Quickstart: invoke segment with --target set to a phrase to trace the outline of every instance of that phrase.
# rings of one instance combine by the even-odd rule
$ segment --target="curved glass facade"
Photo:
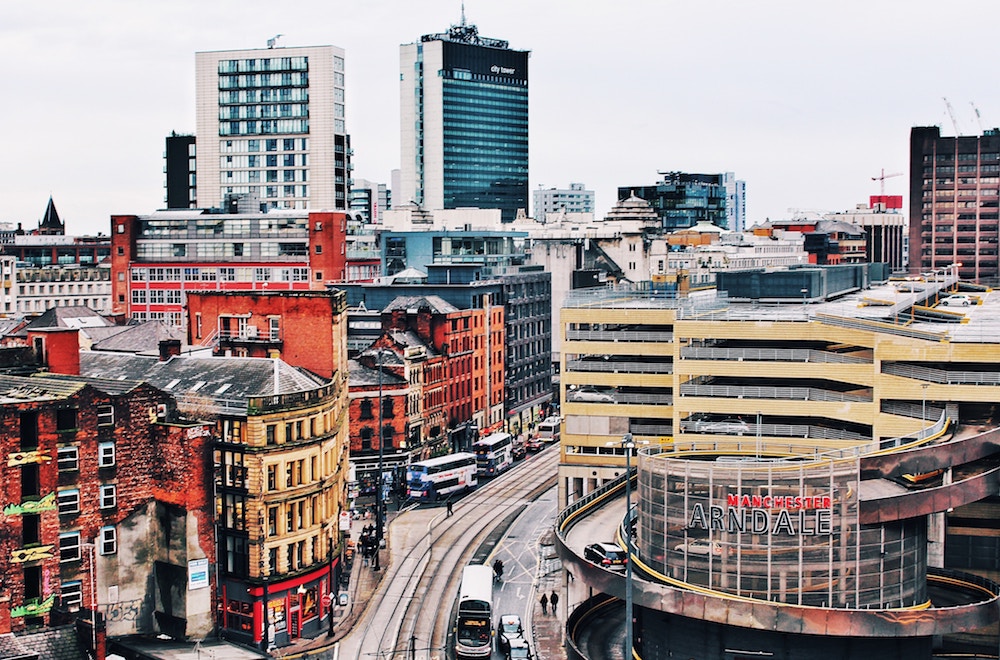
[[[667,577],[734,595],[801,605],[838,608],[907,607],[926,602],[926,553],[927,537],[925,517],[876,525],[859,524],[858,496],[860,473],[858,460],[761,461],[727,456],[685,460],[673,455],[640,451],[638,488],[640,505],[637,543],[642,561]]]

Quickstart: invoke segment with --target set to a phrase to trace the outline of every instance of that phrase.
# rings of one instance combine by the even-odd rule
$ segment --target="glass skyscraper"
[[[401,45],[401,190],[393,195],[399,205],[414,203],[428,210],[469,207],[501,209],[504,222],[512,221],[520,209],[528,210],[528,51],[510,50],[507,41],[479,37],[477,27],[462,22],[445,33],[423,35],[419,43]]]

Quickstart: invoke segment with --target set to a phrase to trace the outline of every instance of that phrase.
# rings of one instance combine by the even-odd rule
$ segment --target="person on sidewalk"
[[[453,514],[453,502],[449,499],[446,504],[446,517],[451,517]]]
[[[549,602],[551,606],[551,612],[553,616],[557,616],[557,606],[559,598],[558,594],[554,589],[549,598]]]
[[[548,597],[544,592],[540,598],[540,602],[543,614],[547,614]]]

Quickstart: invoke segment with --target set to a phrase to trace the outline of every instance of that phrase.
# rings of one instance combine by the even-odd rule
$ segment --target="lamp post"
[[[922,422],[926,422],[926,393],[929,383],[921,383],[922,393],[922,413],[921,418]]]
[[[627,433],[622,436],[621,444],[625,451],[626,459],[626,509],[625,524],[627,549],[626,572],[626,588],[625,635],[624,646],[625,660],[632,660],[633,656],[632,569],[632,529],[630,517],[631,511],[631,454],[636,445],[631,433]]]
[[[378,452],[378,473],[376,483],[376,498],[375,503],[376,525],[373,571],[380,571],[380,552],[384,530],[383,529],[382,499],[383,493],[383,448],[385,439],[383,413],[383,350],[380,346],[378,350],[378,376],[379,396],[378,400],[379,412],[379,426],[378,433],[379,437]]]
[[[329,604],[327,613],[328,619],[328,636],[332,637],[334,633],[334,609],[337,595],[336,588],[334,570],[333,551],[334,537],[330,536],[328,540],[328,563],[329,569],[328,578],[328,590]],[[343,532],[341,532],[341,538],[343,538]],[[341,560],[341,567],[343,563]]]

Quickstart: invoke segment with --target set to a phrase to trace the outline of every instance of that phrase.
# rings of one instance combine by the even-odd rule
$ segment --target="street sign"
[[[351,518],[350,513],[345,511],[340,513],[339,518],[339,527],[340,531],[350,531],[351,527]]]
[[[322,605],[324,608],[328,608],[330,605],[332,601],[330,594],[324,594],[321,599]]]

